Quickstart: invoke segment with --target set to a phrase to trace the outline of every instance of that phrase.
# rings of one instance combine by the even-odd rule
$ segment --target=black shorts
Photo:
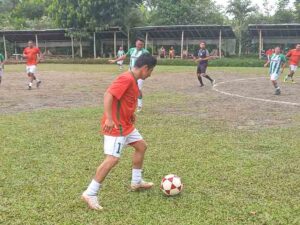
[[[205,64],[199,64],[197,68],[197,74],[205,74],[206,72],[207,66],[209,65]]]

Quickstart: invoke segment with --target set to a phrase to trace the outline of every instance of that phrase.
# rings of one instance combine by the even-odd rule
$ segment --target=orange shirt
[[[131,72],[127,71],[116,78],[113,82],[109,87],[107,91],[113,96],[112,111],[112,118],[117,127],[112,129],[110,133],[102,131],[103,135],[116,136],[125,136],[131,133],[135,129],[134,125],[131,120],[136,108],[138,96],[139,96],[139,91],[136,79]],[[102,127],[103,129],[106,117],[104,113],[102,120]]]
[[[27,57],[26,60],[27,58],[27,65],[29,66],[33,65],[37,65],[37,55],[40,54],[40,49],[36,47],[31,48],[27,47],[26,47],[23,52]]]
[[[293,49],[289,51],[286,56],[287,57],[289,58],[289,63],[290,65],[294,65],[298,66],[300,59],[300,51],[296,50],[297,49]]]

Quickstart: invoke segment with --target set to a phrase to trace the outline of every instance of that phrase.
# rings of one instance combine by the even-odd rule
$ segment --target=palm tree
[[[241,56],[242,44],[242,32],[247,28],[247,24],[246,23],[247,19],[256,9],[255,7],[251,6],[251,1],[249,0],[230,0],[228,6],[226,10],[227,13],[233,16],[233,21],[234,29],[236,33],[239,47],[238,48],[238,55]]]

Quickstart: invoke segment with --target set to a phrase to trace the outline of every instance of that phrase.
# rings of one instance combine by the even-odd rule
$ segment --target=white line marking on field
[[[242,98],[251,100],[260,101],[268,102],[272,103],[283,104],[296,106],[300,106],[300,103],[296,103],[283,101],[279,101],[267,99],[251,97],[249,97],[237,94],[233,94],[228,92],[222,91],[217,89],[216,87],[220,86],[219,85],[231,82],[237,82],[241,81],[252,80],[264,78],[265,80],[265,77],[261,77],[259,78],[254,78],[238,79],[230,81],[221,82],[214,85],[212,89],[222,94],[230,96]]]

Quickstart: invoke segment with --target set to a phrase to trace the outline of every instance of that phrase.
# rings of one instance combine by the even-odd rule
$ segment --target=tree
[[[94,30],[96,27],[101,28],[105,28],[111,26],[120,25],[120,23],[131,8],[141,2],[141,0],[97,0],[92,1],[88,0],[53,0],[49,7],[49,11],[52,17],[55,21],[57,25],[66,28],[73,28],[89,30]]]
[[[276,11],[273,17],[273,22],[276,23],[291,23],[295,22],[295,16],[294,12],[290,9],[288,7],[290,1],[288,0],[278,0],[277,4]]]
[[[249,0],[230,0],[226,11],[229,14],[233,16],[233,20],[232,21],[234,28],[238,41],[238,55],[241,56],[242,48],[242,42],[243,32],[245,32],[247,28],[247,20],[249,17],[256,9],[255,7],[251,6],[251,1]]]
[[[300,23],[298,22],[300,22],[300,0],[295,0],[294,4],[295,10],[295,18],[296,22]]]
[[[149,23],[152,25],[177,25],[200,24],[218,24],[223,23],[224,19],[223,15],[218,11],[220,11],[213,1],[209,0],[149,0],[145,2],[147,6],[151,11],[152,9]]]

